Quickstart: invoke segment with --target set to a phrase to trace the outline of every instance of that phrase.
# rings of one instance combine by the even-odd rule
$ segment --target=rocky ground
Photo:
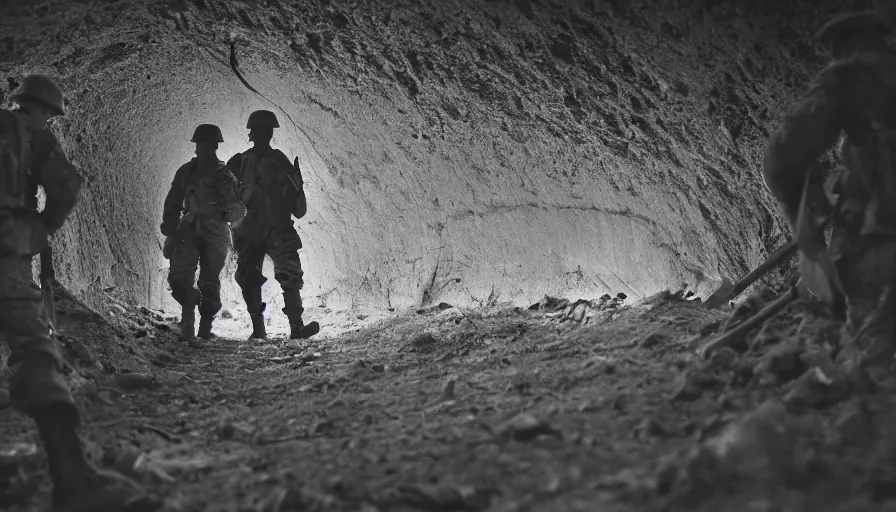
[[[748,511],[885,510],[894,492],[896,442],[892,430],[894,397],[862,379],[847,379],[831,360],[838,347],[838,328],[832,321],[806,312],[819,308],[799,302],[746,338],[745,343],[703,362],[694,352],[718,331],[728,328],[774,296],[771,291],[751,298],[735,311],[709,310],[679,294],[666,293],[632,305],[621,298],[574,302],[546,298],[530,308],[459,309],[445,303],[337,336],[302,344],[283,339],[255,342],[219,338],[203,351],[175,342],[170,317],[108,303],[115,315],[111,324],[61,295],[62,342],[71,365],[69,374],[85,413],[90,452],[98,463],[130,474],[168,497],[171,510],[243,511],[330,510],[464,510],[468,511],[579,510],[741,510]],[[38,472],[44,464],[27,421],[9,409],[0,412],[0,508],[17,512],[44,510],[49,482]]]

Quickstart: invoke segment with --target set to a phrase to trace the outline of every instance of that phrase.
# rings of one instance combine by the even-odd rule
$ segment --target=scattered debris
[[[418,485],[414,486],[403,486],[398,489],[399,497],[395,500],[398,505],[411,506],[418,510],[433,511],[450,511],[459,510],[473,512],[485,511],[489,508],[493,499],[501,493],[496,489],[482,489],[471,486],[437,485]]]

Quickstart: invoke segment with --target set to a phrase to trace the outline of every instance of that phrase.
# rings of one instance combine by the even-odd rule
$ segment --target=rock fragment
[[[647,349],[659,346],[668,343],[668,337],[662,333],[656,332],[651,332],[638,341],[638,345],[639,347]]]
[[[115,378],[116,384],[122,389],[128,391],[135,391],[152,387],[157,383],[153,375],[140,373],[122,373],[116,375]]]
[[[547,422],[527,413],[521,413],[506,422],[497,428],[495,432],[499,437],[509,438],[519,441],[530,441],[542,436],[562,437],[560,431],[556,429]]]

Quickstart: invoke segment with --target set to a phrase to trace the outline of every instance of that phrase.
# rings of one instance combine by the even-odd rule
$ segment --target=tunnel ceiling
[[[586,296],[623,292],[635,298],[684,285],[701,290],[746,271],[784,241],[786,233],[759,175],[762,143],[796,92],[821,65],[807,35],[843,7],[835,1],[679,2],[560,1],[352,2],[345,0],[303,2],[212,0],[71,2],[4,2],[0,24],[0,69],[9,80],[3,103],[20,72],[35,71],[58,75],[69,100],[69,115],[53,124],[68,154],[90,179],[80,206],[57,240],[61,278],[80,294],[115,285],[133,301],[161,307],[167,294],[158,227],[162,202],[176,168],[191,157],[190,131],[201,122],[220,124],[226,140],[218,155],[223,159],[249,147],[244,126],[248,112],[258,108],[274,109],[282,121],[273,143],[302,162],[311,213],[300,222],[307,294],[327,307],[404,307],[437,299],[465,305],[508,300],[522,304],[545,295]],[[227,65],[231,37],[247,80],[272,102],[246,90]],[[229,280],[226,295],[240,297]]]

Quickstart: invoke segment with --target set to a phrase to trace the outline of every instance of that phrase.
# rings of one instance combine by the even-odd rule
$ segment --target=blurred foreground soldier
[[[213,320],[222,307],[220,293],[220,275],[232,246],[231,225],[237,225],[245,216],[245,208],[239,200],[236,179],[216,154],[219,145],[224,139],[218,126],[203,123],[197,127],[191,140],[196,144],[195,157],[177,170],[164,204],[161,232],[166,238],[165,255],[170,261],[168,281],[174,298],[182,307],[180,338],[186,342],[194,339],[195,312],[198,305],[200,317],[198,337],[210,340]],[[197,266],[199,270],[197,290],[196,275]]]
[[[284,299],[283,311],[288,317],[292,339],[309,338],[321,330],[317,321],[304,325],[302,317],[304,310],[300,293],[304,283],[303,272],[298,252],[303,244],[293,224],[292,215],[299,219],[307,213],[307,206],[303,189],[303,182],[297,158],[292,164],[284,153],[271,147],[272,131],[280,126],[273,112],[260,110],[252,113],[248,120],[249,138],[255,146],[241,154],[235,155],[227,164],[239,181],[241,198],[248,210],[245,222],[234,232],[234,243],[238,256],[236,280],[241,288],[253,326],[252,338],[266,338],[263,314],[266,305],[262,300],[262,286],[267,280],[262,271],[265,255],[271,256],[274,266],[274,276],[281,286]]]
[[[785,119],[783,125],[770,139],[765,158],[764,177],[771,191],[780,202],[801,249],[803,281],[820,297],[835,300],[844,294],[848,305],[847,330],[856,340],[856,344],[847,346],[840,357],[851,358],[861,350],[860,362],[872,367],[889,367],[896,349],[896,257],[896,58],[886,44],[891,28],[875,14],[863,13],[844,16],[824,25],[815,36],[833,59],[833,63],[821,72]],[[839,185],[839,195],[833,214],[831,245],[827,248],[820,233],[823,215],[806,208],[804,216],[799,213],[808,170],[815,160],[836,144],[842,134],[840,150],[845,170]]]
[[[158,510],[161,505],[132,482],[119,475],[97,472],[86,459],[78,432],[79,412],[61,372],[63,362],[55,341],[50,338],[46,312],[40,293],[32,279],[31,258],[48,246],[48,237],[60,229],[76,204],[81,186],[79,174],[68,160],[53,133],[45,127],[49,118],[64,114],[62,92],[50,78],[40,75],[25,76],[12,98],[20,107],[18,111],[0,110],[0,332],[9,346],[10,392],[13,407],[34,419],[47,455],[53,486],[53,506],[56,511],[119,511]],[[46,193],[46,207],[38,214],[37,188],[40,184]]]

